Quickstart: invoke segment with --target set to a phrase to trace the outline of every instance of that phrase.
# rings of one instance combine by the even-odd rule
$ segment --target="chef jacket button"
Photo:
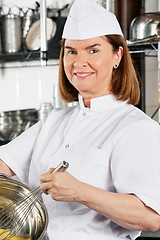
[[[65,148],[69,148],[69,144],[67,144],[66,143]]]
[[[86,112],[83,112],[82,115],[85,116],[86,116]]]

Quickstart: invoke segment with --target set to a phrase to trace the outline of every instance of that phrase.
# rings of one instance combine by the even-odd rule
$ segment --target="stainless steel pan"
[[[130,25],[130,40],[133,41],[142,39],[146,39],[151,38],[148,40],[152,40],[152,38],[155,40],[157,36],[157,40],[159,40],[160,34],[160,12],[153,12],[151,13],[146,13],[137,17],[133,19]]]

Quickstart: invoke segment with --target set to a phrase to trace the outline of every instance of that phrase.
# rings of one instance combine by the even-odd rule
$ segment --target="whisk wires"
[[[8,204],[8,206],[4,208],[0,211],[1,220],[0,221],[0,229],[3,229],[0,233],[0,240],[9,240],[11,239],[19,233],[25,223],[31,212],[34,206],[36,206],[37,202],[41,200],[40,197],[42,193],[40,186],[38,186],[38,187],[34,189],[27,194],[20,200],[16,203],[12,202],[13,203]],[[64,161],[58,165],[53,172],[54,173],[58,171],[64,171],[70,165],[66,162]]]

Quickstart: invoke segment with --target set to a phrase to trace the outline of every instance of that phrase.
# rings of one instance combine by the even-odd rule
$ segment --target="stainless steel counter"
[[[160,239],[160,228],[157,232],[153,232],[145,231],[147,232],[142,232],[141,236],[144,237],[149,237],[147,238],[151,237],[155,238]]]

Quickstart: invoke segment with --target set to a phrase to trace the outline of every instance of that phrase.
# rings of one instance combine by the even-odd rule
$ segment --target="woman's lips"
[[[73,74],[78,78],[79,78],[83,79],[88,77],[92,75],[94,73],[92,72],[77,72]]]

